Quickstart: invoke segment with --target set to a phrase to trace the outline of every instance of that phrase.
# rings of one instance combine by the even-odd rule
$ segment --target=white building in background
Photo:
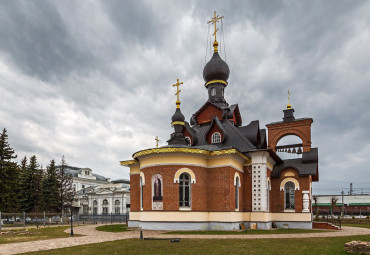
[[[73,182],[73,186],[76,192],[83,189],[93,186],[97,186],[98,185],[111,183],[111,182],[110,178],[107,178],[103,176],[94,173],[93,174],[91,169],[89,168],[80,168],[71,166],[67,166],[66,168],[66,172],[70,174],[72,176]]]
[[[77,207],[79,207],[79,213],[83,215],[118,215],[125,214],[129,211],[130,205],[130,187],[129,180],[118,180],[108,184],[103,184],[95,186],[91,186],[77,192]]]
[[[80,168],[71,166],[67,166],[66,171],[68,173],[72,176],[72,185],[76,192],[75,200],[73,204],[74,212],[83,215],[116,215],[125,214],[129,211],[130,205],[130,181],[123,179],[112,181],[109,178],[93,173],[90,168]]]

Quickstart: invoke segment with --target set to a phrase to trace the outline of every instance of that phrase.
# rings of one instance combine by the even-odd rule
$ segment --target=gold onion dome
[[[218,53],[219,52],[215,52],[210,60],[205,66],[203,70],[203,77],[206,84],[211,81],[221,80],[222,81],[227,82],[228,77],[230,72],[229,68],[227,64],[224,60],[222,60]]]

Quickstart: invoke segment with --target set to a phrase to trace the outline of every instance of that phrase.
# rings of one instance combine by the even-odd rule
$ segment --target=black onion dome
[[[175,113],[172,117],[172,122],[174,122],[179,121],[184,122],[185,118],[184,116],[181,112],[179,108],[177,108]]]
[[[222,60],[218,53],[219,52],[214,52],[214,53],[211,59],[205,66],[203,72],[203,76],[204,80],[206,83],[213,80],[220,80],[227,81],[229,74],[230,73],[229,68],[226,62]]]

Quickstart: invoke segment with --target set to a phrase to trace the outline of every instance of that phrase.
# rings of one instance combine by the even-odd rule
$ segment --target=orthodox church
[[[222,60],[218,52],[217,32],[216,23],[222,18],[215,14],[211,21],[215,27],[214,54],[203,70],[204,86],[208,94],[208,100],[191,116],[189,124],[181,112],[179,96],[181,81],[174,84],[177,89],[176,109],[171,124],[174,129],[166,146],[142,150],[133,154],[133,159],[119,162],[130,169],[131,203],[129,226],[145,229],[174,230],[221,230],[239,229],[242,222],[247,228],[268,229],[273,227],[312,228],[312,182],[319,180],[318,167],[318,148],[311,148],[311,130],[312,118],[295,118],[293,109],[289,103],[284,111],[282,121],[273,122],[266,125],[267,129],[261,128],[258,119],[243,126],[241,113],[237,104],[230,105],[225,99],[224,94],[227,88],[230,71],[226,62]],[[283,138],[291,135],[299,137],[302,143],[279,145],[278,142]],[[292,159],[282,159],[277,152],[283,152],[297,155]]]

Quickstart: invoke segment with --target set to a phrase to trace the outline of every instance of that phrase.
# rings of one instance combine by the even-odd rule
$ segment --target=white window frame
[[[143,209],[143,179],[141,175],[140,177],[140,206],[142,212]]]
[[[212,88],[211,89],[211,96],[216,96],[216,88],[214,87]]]
[[[211,143],[221,143],[221,134],[218,132],[216,132],[212,134],[211,139]]]
[[[98,213],[98,202],[99,201],[95,200],[93,202],[93,215],[97,215]]]
[[[179,209],[182,210],[191,210],[192,199],[191,194],[191,175],[188,173],[184,172],[180,174],[179,179]],[[185,198],[186,187],[190,187],[188,189],[189,195],[188,193],[189,201],[189,205],[183,205],[186,203]],[[180,190],[183,189],[183,198],[180,198]],[[185,181],[189,182],[188,183],[188,185],[181,184]],[[186,181],[185,176],[185,175],[189,177],[188,178]]]
[[[191,138],[188,136],[186,136],[185,139],[188,143],[189,146],[191,146]]]
[[[120,200],[116,199],[115,202],[115,214],[118,215],[121,213],[120,206]]]
[[[237,176],[235,180],[235,210],[238,211],[239,211],[239,206],[240,194],[239,190],[240,184],[240,180],[238,176]]]
[[[109,203],[107,199],[104,199],[102,202],[102,214],[104,215],[108,215],[109,213],[108,211],[109,207]],[[105,202],[106,200],[106,204]]]
[[[289,181],[284,184],[284,210],[287,211],[295,211],[295,190],[296,188],[294,182],[290,181]],[[287,199],[286,201],[287,196],[287,192],[289,192],[289,199],[290,200],[292,196],[291,192],[293,192],[293,196],[294,200],[293,208],[289,207],[288,209],[287,206]],[[289,190],[287,190],[287,185],[290,185],[291,183],[293,188],[292,188]],[[290,203],[291,206],[291,203],[289,200]]]

